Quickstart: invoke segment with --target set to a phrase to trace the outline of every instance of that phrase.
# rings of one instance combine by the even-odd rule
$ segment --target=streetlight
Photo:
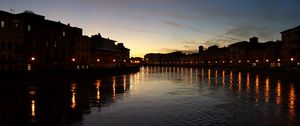
[[[251,61],[247,60],[247,64],[248,63]]]
[[[240,63],[241,63],[241,60],[237,61]]]
[[[280,62],[280,59],[278,57],[277,61]]]
[[[73,63],[75,60],[75,58],[72,58]]]
[[[266,58],[266,62],[269,62],[268,58],[267,60]]]
[[[98,57],[97,62],[100,62],[100,59]]]
[[[113,63],[114,62],[117,60],[113,59]]]
[[[35,57],[31,57],[31,60],[34,61],[35,59]]]
[[[294,60],[293,56],[292,58],[290,58],[291,61],[295,61]]]
[[[257,64],[259,61],[260,60],[256,60]]]

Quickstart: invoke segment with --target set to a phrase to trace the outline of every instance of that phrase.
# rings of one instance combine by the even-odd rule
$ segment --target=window
[[[1,49],[5,50],[6,48],[6,44],[7,43],[3,42],[1,44]]]
[[[12,50],[13,48],[13,47],[12,43],[8,43],[7,47],[8,45],[7,49],[9,50]]]
[[[5,26],[5,22],[3,21],[1,21],[1,28],[4,28]]]
[[[28,31],[31,31],[31,25],[28,25],[27,28]]]
[[[3,55],[1,55],[0,58],[2,62],[2,63],[6,61],[5,56]]]
[[[30,71],[31,71],[31,64],[28,64],[27,66],[27,70]]]
[[[54,47],[57,47],[56,41],[54,41]]]
[[[65,37],[65,31],[62,32],[63,37]]]

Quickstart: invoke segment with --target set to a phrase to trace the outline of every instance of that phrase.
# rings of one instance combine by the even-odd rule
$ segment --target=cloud
[[[175,27],[179,29],[187,28],[189,28],[185,26],[174,22],[167,21],[163,21],[163,23],[169,25],[173,27]]]
[[[197,50],[193,50],[181,49],[167,48],[162,48],[158,49],[153,50],[155,51],[165,53],[169,53],[179,51],[185,53],[190,53],[188,54],[192,53],[195,53],[199,51]]]
[[[111,26],[119,29],[121,29],[133,31],[144,33],[159,34],[162,32],[149,30],[139,28],[129,27],[124,26],[114,25],[115,26]]]
[[[179,40],[176,45],[180,46],[176,48],[177,47],[171,48],[164,48],[154,49],[153,51],[165,53],[167,53],[179,51],[185,53],[194,53],[198,52],[198,47],[200,44],[201,43],[191,40]]]
[[[215,38],[217,39],[211,39],[200,44],[203,46],[205,47],[203,48],[207,48],[211,46],[216,45],[219,47],[229,46],[228,45],[238,42],[234,39],[219,38]]]
[[[197,19],[201,16],[195,15],[193,15],[183,14],[179,12],[172,12],[174,11],[165,13],[165,15],[177,18],[182,19],[189,19],[190,20]]]
[[[242,38],[244,40],[249,38],[253,36],[256,36],[260,38],[264,41],[273,40],[275,36],[277,38],[279,36],[279,32],[277,33],[273,31],[278,31],[279,27],[266,25],[261,26],[261,25],[242,24],[240,24],[238,25],[236,25],[236,26],[226,30],[225,34],[228,35],[233,36],[238,38]]]

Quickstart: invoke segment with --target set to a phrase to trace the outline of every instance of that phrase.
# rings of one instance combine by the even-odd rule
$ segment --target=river
[[[61,78],[51,78],[26,81],[21,80],[12,82],[8,81],[2,82],[0,88],[0,119],[2,124],[11,125],[56,126],[70,125],[71,126],[117,126],[141,125],[148,126],[168,126],[181,125],[185,126],[206,125],[300,125],[300,111],[299,107],[300,91],[299,78],[292,78],[286,79],[279,76],[270,76],[266,74],[227,69],[190,68],[182,67],[141,67],[139,72],[122,75],[108,76],[101,76],[92,79],[82,78],[67,79]]]

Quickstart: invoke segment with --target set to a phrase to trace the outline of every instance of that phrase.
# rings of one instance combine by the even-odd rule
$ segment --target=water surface
[[[111,126],[144,125],[148,126],[157,125],[236,125],[300,125],[298,121],[300,117],[299,104],[299,85],[296,78],[288,80],[281,78],[258,73],[253,73],[235,70],[225,69],[209,69],[195,68],[173,67],[141,67],[141,72],[123,75],[109,76],[100,76],[94,79],[82,79],[78,78],[69,80],[62,78],[28,81],[23,83],[9,84],[5,82],[1,85],[0,94],[0,110],[2,122],[19,125],[52,125],[93,126],[98,125]]]

